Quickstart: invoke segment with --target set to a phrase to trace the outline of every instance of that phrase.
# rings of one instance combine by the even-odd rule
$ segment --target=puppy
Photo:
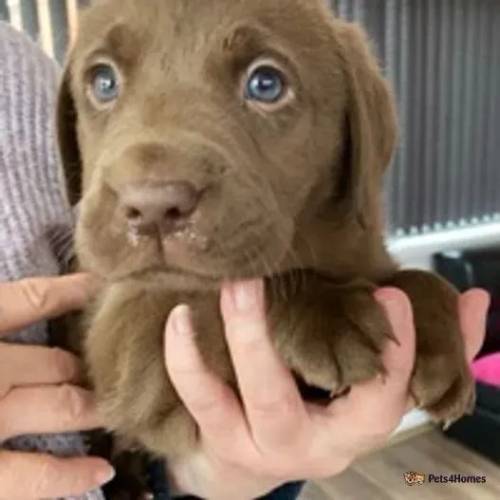
[[[219,292],[222,281],[265,277],[269,327],[277,350],[299,379],[334,393],[384,372],[380,354],[392,337],[390,327],[373,294],[377,286],[395,286],[405,291],[413,303],[417,333],[417,359],[410,390],[418,403],[438,420],[451,421],[461,416],[473,403],[473,384],[466,363],[458,320],[456,291],[435,275],[419,271],[400,271],[384,247],[381,208],[381,180],[394,152],[397,130],[393,99],[361,29],[332,16],[323,0],[148,0],[103,0],[82,14],[79,36],[67,63],[59,104],[59,136],[69,198],[80,207],[75,246],[80,267],[101,277],[105,287],[85,316],[85,357],[107,428],[158,455],[172,457],[192,452],[196,439],[195,426],[168,379],[163,360],[163,328],[170,310],[181,302],[191,307],[199,347],[207,366],[233,386],[237,385],[224,340],[219,309]]]

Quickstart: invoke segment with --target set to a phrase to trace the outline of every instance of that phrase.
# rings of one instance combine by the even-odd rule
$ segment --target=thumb
[[[460,296],[459,301],[459,306],[460,322],[465,345],[466,357],[470,363],[478,353],[484,340],[486,329],[487,312],[490,304],[490,298],[488,293],[483,290],[477,289],[473,289]]]

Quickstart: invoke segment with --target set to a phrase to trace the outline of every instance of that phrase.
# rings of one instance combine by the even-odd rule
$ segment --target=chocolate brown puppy
[[[411,388],[417,402],[439,420],[454,420],[473,403],[473,385],[466,363],[458,321],[456,292],[436,275],[418,271],[400,271],[384,247],[381,202],[381,181],[394,152],[397,130],[393,98],[361,29],[331,15],[323,0],[103,0],[83,13],[78,39],[70,55],[61,92],[59,115],[60,143],[69,196],[81,208],[75,240],[79,266],[100,276],[106,284],[86,316],[85,356],[107,428],[163,457],[190,452],[195,442],[195,427],[168,379],[163,360],[163,330],[169,311],[180,302],[191,305],[200,349],[208,366],[232,384],[236,383],[224,341],[219,310],[219,289],[224,280],[265,277],[269,325],[277,348],[299,379],[334,392],[382,373],[381,352],[392,337],[389,326],[372,293],[378,285],[393,285],[405,290],[413,303],[417,332],[417,360]]]

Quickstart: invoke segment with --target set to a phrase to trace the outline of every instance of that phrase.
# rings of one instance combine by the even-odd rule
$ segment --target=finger
[[[172,382],[181,398],[200,428],[203,439],[209,441],[220,450],[231,451],[247,444],[242,442],[249,439],[249,435],[242,409],[233,391],[206,366],[202,358],[195,341],[195,336],[188,306],[182,305],[172,311],[167,322],[165,338],[165,352],[166,366]]]
[[[78,382],[81,375],[81,368],[79,360],[73,355],[58,348],[49,348],[37,346],[31,346],[4,344],[0,344],[0,399],[4,396],[14,387],[29,385],[38,385],[59,384],[67,382]]]
[[[60,386],[46,386],[14,389],[0,401],[0,441],[21,435],[40,433],[51,433],[70,432],[82,430],[88,430],[100,427],[102,423],[98,417],[93,394],[76,386],[64,385]]]
[[[389,341],[383,355],[383,361],[387,374],[383,380],[380,376],[376,379],[352,388],[351,393],[345,398],[333,403],[330,409],[336,418],[332,421],[337,429],[345,429],[346,433],[353,432],[358,433],[363,429],[369,434],[381,436],[389,435],[398,425],[407,408],[409,384],[415,360],[415,332],[411,305],[405,294],[396,289],[386,288],[376,292],[375,298],[385,310],[397,342]]]
[[[62,459],[47,455],[11,452],[0,452],[0,497],[11,500],[25,498],[57,498],[81,495],[96,488],[110,481],[114,475],[114,470],[107,462],[99,458],[82,458]]]
[[[465,344],[466,356],[469,362],[473,360],[480,350],[485,337],[487,313],[490,303],[490,298],[488,293],[483,290],[475,289],[467,292],[460,296],[459,301],[460,321]]]
[[[88,300],[94,289],[94,279],[85,274],[77,274],[54,278],[30,278],[14,282],[0,284],[0,334],[5,334],[18,330],[43,319],[51,319],[69,311],[80,309]]]
[[[263,282],[259,280],[225,285],[222,291],[221,302],[222,312],[225,324],[225,333],[246,412],[255,441],[259,448],[277,448],[291,443],[291,437],[297,438],[307,419],[306,410],[291,374],[277,354],[268,333],[265,314]]]

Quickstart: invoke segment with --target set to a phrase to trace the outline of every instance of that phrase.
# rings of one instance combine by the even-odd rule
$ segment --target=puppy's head
[[[77,234],[77,252],[82,265],[113,280],[133,276],[139,279],[164,276],[190,286],[219,283],[222,279],[267,275],[295,267],[325,267],[318,245],[342,247],[348,242],[335,240],[335,236],[354,239],[378,228],[378,194],[381,176],[391,157],[395,138],[395,120],[390,94],[359,28],[332,17],[322,0],[209,0],[202,2],[191,0],[101,0],[82,16],[78,40],[70,55],[60,95],[59,116],[60,146],[70,200],[81,205]]]

